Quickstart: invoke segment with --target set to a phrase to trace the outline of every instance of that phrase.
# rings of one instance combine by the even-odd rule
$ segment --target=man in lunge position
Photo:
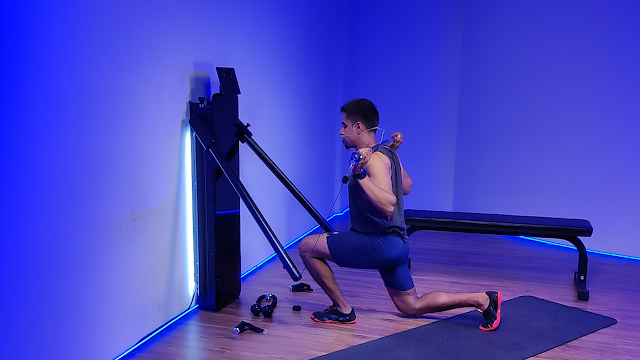
[[[419,315],[463,307],[474,307],[481,311],[487,323],[480,325],[480,330],[487,331],[495,330],[500,323],[502,294],[494,291],[483,293],[456,293],[434,292],[418,296],[408,268],[408,258],[409,250],[405,228],[403,196],[410,192],[412,180],[402,166],[396,151],[403,141],[401,133],[394,133],[395,139],[389,146],[379,147],[373,154],[370,148],[376,144],[375,134],[379,121],[378,111],[373,103],[366,99],[353,99],[342,107],[342,126],[340,133],[346,148],[355,148],[363,159],[354,167],[348,183],[351,231],[306,236],[299,245],[300,256],[314,279],[334,303],[328,309],[312,313],[311,318],[318,322],[351,324],[356,322],[355,312],[342,293],[326,260],[330,260],[342,267],[366,269],[378,269],[390,296],[399,311],[408,315]]]

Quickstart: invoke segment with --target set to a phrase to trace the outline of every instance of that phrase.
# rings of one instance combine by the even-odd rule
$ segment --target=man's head
[[[375,105],[369,100],[361,98],[351,100],[342,106],[340,110],[343,113],[342,126],[340,133],[346,148],[357,148],[364,145],[369,145],[372,139],[375,144],[375,130],[378,126],[379,122],[379,115]]]
[[[354,126],[359,121],[362,125],[364,130],[368,130],[377,127],[379,123],[379,114],[374,104],[370,100],[362,98],[354,99],[348,102],[341,107],[341,112],[345,114],[347,119],[349,119]]]

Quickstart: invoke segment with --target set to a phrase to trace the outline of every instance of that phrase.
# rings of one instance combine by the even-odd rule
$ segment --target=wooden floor
[[[500,290],[506,300],[523,295],[530,295],[616,318],[617,324],[539,355],[533,359],[640,359],[640,262],[593,254],[589,255],[588,285],[591,297],[588,302],[578,301],[572,281],[578,258],[576,251],[510,237],[421,231],[410,237],[413,279],[419,294],[434,291],[465,292]],[[396,310],[376,270],[343,269],[332,264],[337,280],[357,314],[357,323],[353,325],[319,324],[309,320],[310,312],[323,309],[331,303],[322,290],[311,293],[290,293],[287,288],[294,283],[276,258],[244,279],[240,298],[218,313],[197,310],[127,357],[132,360],[165,359],[308,359],[419,326],[470,310],[460,309],[419,317],[404,317]],[[252,316],[249,309],[259,295],[269,292],[278,296],[278,305],[271,319]],[[234,336],[231,330],[243,319],[269,331],[265,336],[249,332]],[[303,267],[295,246],[288,253],[302,272]],[[302,280],[320,290],[306,271]],[[292,312],[292,305],[301,305],[302,312]],[[335,225],[340,230],[349,226],[344,221]],[[589,239],[583,240],[589,249]]]

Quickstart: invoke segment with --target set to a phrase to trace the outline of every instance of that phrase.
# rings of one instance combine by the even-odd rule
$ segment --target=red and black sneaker
[[[501,310],[502,294],[499,292],[491,291],[485,292],[488,296],[490,301],[488,306],[482,313],[483,317],[487,322],[484,324],[480,325],[479,329],[483,331],[491,331],[495,330],[499,326],[501,318]]]
[[[352,307],[350,314],[345,314],[339,311],[335,306],[336,305],[332,305],[326,309],[322,311],[316,311],[311,314],[311,319],[317,322],[328,323],[332,323],[351,324],[356,323],[356,319],[355,312]]]

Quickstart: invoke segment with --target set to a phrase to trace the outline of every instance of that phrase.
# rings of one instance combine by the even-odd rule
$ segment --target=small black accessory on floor
[[[251,312],[254,316],[258,316],[261,314],[268,319],[272,316],[273,312],[277,305],[277,297],[273,294],[268,293],[258,297],[255,304],[251,305]],[[265,300],[271,304],[263,306],[260,304]]]
[[[236,334],[236,335],[248,330],[254,332],[258,333],[263,335],[267,333],[267,331],[261,328],[255,326],[245,321],[241,321],[233,330],[233,333]]]
[[[292,309],[294,310],[292,311],[301,311],[301,306],[299,305],[294,305]]]
[[[486,332],[478,330],[478,325],[484,321],[481,314],[475,310],[344,349],[316,358],[324,360],[349,360],[353,359],[384,360],[392,358],[407,360],[440,359],[471,359],[478,358],[480,354],[494,360],[516,360],[528,358],[565,344],[586,335],[615,324],[616,319],[531,296],[522,296],[502,303],[502,321],[495,331]]]
[[[307,292],[314,291],[309,284],[303,283],[299,283],[289,287],[289,290],[293,292]]]

